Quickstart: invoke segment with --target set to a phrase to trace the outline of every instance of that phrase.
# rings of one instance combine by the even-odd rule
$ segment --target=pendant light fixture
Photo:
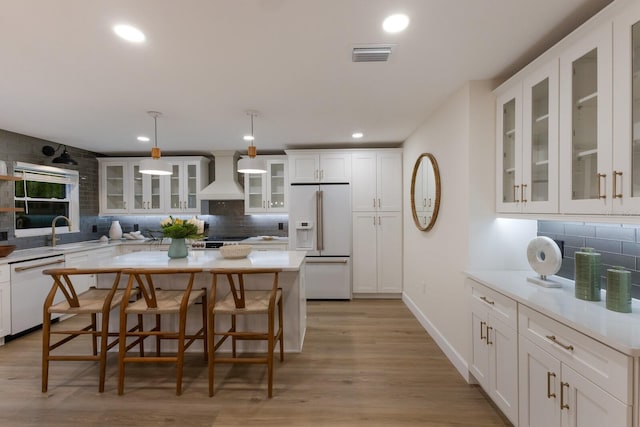
[[[63,147],[63,152],[57,157],[52,160],[52,163],[61,164],[74,165],[78,165],[77,161],[72,158],[68,152],[65,145],[60,144],[56,149],[48,145],[43,147],[42,150],[43,154],[49,156],[53,156],[57,152]]]
[[[157,117],[161,115],[161,113],[156,111],[148,111],[148,114],[154,118],[154,123],[155,137],[154,146],[151,151],[151,158],[141,160],[139,166],[139,171],[141,174],[156,175],[172,175],[173,169],[170,163],[161,159],[161,152],[157,145],[158,140],[157,135]]]
[[[254,134],[254,125],[253,120],[257,115],[257,111],[248,111],[245,113],[251,117],[251,134],[244,136],[244,140],[251,142],[247,150],[248,157],[243,157],[237,162],[238,172],[245,173],[266,173],[265,161],[256,157],[256,147],[252,144],[255,139]]]

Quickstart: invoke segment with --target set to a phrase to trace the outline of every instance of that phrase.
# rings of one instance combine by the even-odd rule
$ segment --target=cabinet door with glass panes
[[[128,204],[129,196],[129,162],[122,160],[112,161],[100,161],[100,181],[101,185],[100,198],[100,214],[108,214],[129,213],[129,208]]]
[[[285,213],[288,211],[287,198],[287,190],[288,184],[286,159],[282,158],[271,158],[265,160],[267,172],[264,174],[245,174],[245,213]]]
[[[497,97],[497,136],[496,165],[497,189],[496,210],[503,213],[518,212],[522,211],[522,186],[522,86],[518,83]]]
[[[203,160],[199,159],[189,160],[179,160],[169,159],[173,169],[173,173],[169,177],[169,205],[164,209],[170,213],[200,213],[200,207],[198,202],[197,195],[203,184],[203,171],[206,166]]]
[[[523,138],[521,195],[522,211],[528,213],[558,213],[558,60],[553,60],[527,76],[523,82]]]
[[[565,50],[560,57],[560,137],[560,212],[565,213],[611,213],[612,203],[612,44],[612,30],[610,22],[587,34]]]
[[[160,213],[164,211],[164,194],[165,196],[164,185],[165,181],[163,176],[155,175],[141,174],[138,160],[130,163],[132,180],[131,183],[132,187],[131,192],[132,197],[131,201],[130,212],[141,213]]]
[[[614,19],[614,74],[613,78],[614,86],[614,112],[613,141],[614,145],[611,193],[613,200],[613,212],[617,214],[631,215],[640,215],[640,2],[636,2]]]

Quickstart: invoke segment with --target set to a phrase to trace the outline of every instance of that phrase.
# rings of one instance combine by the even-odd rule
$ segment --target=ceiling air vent
[[[352,62],[383,62],[388,61],[389,55],[391,54],[392,48],[391,46],[372,46],[368,47],[354,47],[352,53]]]

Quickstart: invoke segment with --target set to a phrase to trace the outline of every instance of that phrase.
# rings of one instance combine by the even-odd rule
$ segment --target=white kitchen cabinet
[[[129,212],[129,206],[130,176],[129,161],[121,159],[98,159],[100,166],[100,215],[124,214]]]
[[[501,88],[497,100],[497,155],[496,162],[497,190],[496,211],[508,213],[518,212],[527,213],[557,213],[558,206],[558,60],[552,60],[506,88]]]
[[[608,347],[526,307],[521,307],[519,317],[520,346],[519,351],[520,370],[519,375],[520,427],[548,426],[581,427],[611,426],[630,427],[632,422],[631,378],[629,374],[632,370],[631,358]]]
[[[357,150],[352,153],[351,159],[352,163],[352,211],[401,211],[402,207],[402,156],[399,150]]]
[[[10,273],[10,268],[8,264],[0,265],[0,345],[4,344],[4,337],[11,333],[11,296]]]
[[[291,183],[329,183],[333,182],[346,183],[351,182],[351,153],[346,150],[286,150],[289,173],[289,179]]]
[[[560,212],[565,213],[593,213],[598,214],[611,212],[612,201],[610,189],[612,184],[612,24],[607,21],[571,45],[565,48],[560,57],[560,161],[562,165],[560,179]]]
[[[79,267],[84,263],[102,260],[100,259],[110,258],[118,254],[118,246],[110,246],[108,247],[102,247],[98,249],[92,249],[79,252],[69,253],[65,253],[65,268]],[[96,275],[80,275],[74,278],[74,288],[78,294],[87,290],[92,286],[97,286],[97,279]]]
[[[132,187],[131,191],[132,197],[130,208],[130,212],[135,213],[143,213],[147,214],[160,213],[164,212],[165,188],[166,179],[165,181],[161,175],[155,175],[141,174],[139,170],[140,169],[139,162],[128,162],[132,178]]]
[[[613,213],[627,215],[640,213],[640,2],[635,2],[631,6],[614,18],[614,27],[613,40],[615,48],[613,54],[614,110],[613,123],[613,167],[611,171],[611,193]]]
[[[165,159],[172,164],[173,170],[173,174],[165,177],[169,182],[169,191],[168,206],[164,209],[168,213],[173,213],[177,214],[184,213],[200,213],[200,205],[197,198],[197,194],[204,186],[208,184],[208,161],[205,157],[191,158],[181,158],[169,157]]]
[[[400,293],[402,289],[402,216],[400,212],[354,212],[352,224],[353,228],[353,252],[352,256],[353,268],[353,293]]]
[[[265,174],[244,174],[245,202],[245,213],[249,214],[256,213],[286,213],[288,210],[288,171],[286,157],[282,156],[259,156],[265,159],[267,171]]]
[[[517,304],[514,300],[508,298],[485,287],[474,283],[471,288],[472,340],[472,358],[470,362],[470,371],[479,383],[505,415],[516,425],[518,417],[518,365]]]
[[[173,165],[173,174],[169,176],[148,175],[139,173],[139,163],[142,158],[133,157],[127,158],[99,158],[100,167],[100,215],[129,214],[200,214],[200,205],[197,199],[197,194],[208,182],[208,159],[198,156],[188,157],[162,157]]]

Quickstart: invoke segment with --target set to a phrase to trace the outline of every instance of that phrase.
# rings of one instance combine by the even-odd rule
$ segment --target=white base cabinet
[[[482,387],[507,417],[516,425],[518,417],[518,406],[517,393],[518,389],[517,370],[518,339],[517,332],[517,306],[516,302],[483,286],[474,283],[471,290],[472,322],[472,357],[470,365],[470,371]]]
[[[11,297],[10,274],[10,266],[8,264],[0,266],[0,345],[4,344],[4,336],[11,334]]]

